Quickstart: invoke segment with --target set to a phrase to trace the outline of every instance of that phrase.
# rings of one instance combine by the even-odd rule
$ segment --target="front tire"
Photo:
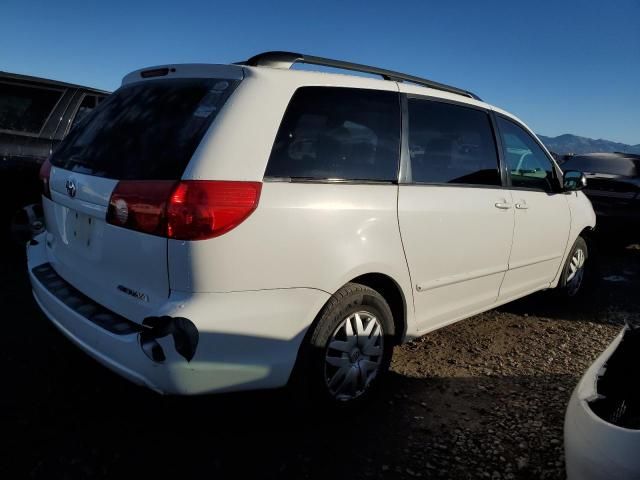
[[[310,395],[313,402],[318,402],[341,408],[365,401],[369,397],[374,394],[389,367],[394,345],[395,331],[391,309],[380,293],[364,285],[353,283],[349,283],[336,292],[323,308],[306,338],[294,373],[295,379],[293,387],[305,396]]]
[[[587,242],[583,237],[579,236],[576,240],[568,256],[564,267],[562,273],[559,286],[559,292],[564,296],[568,298],[575,298],[580,296],[585,290],[590,279],[591,261],[589,261],[589,248]]]

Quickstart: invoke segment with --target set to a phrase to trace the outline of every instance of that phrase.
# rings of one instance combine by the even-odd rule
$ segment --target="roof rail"
[[[237,64],[251,66],[265,66],[275,68],[289,69],[296,63],[310,64],[379,75],[384,79],[400,82],[406,81],[431,88],[468,97],[477,100],[481,100],[478,96],[471,92],[427,79],[398,72],[360,64],[290,52],[280,51],[271,51],[262,53],[256,55],[243,62],[237,62]]]

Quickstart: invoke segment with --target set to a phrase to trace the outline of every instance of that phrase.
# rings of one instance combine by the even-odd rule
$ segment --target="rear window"
[[[83,118],[60,145],[50,160],[53,165],[70,170],[102,177],[133,180],[166,180],[180,178],[204,133],[239,82],[221,79],[168,79],[143,82],[125,86],[109,96]]]
[[[577,156],[568,159],[561,166],[564,171],[571,170],[576,170],[589,173],[600,173],[627,176],[636,176],[640,175],[640,160],[635,160],[628,158],[609,158],[585,157]]]
[[[48,88],[41,88],[0,82],[0,129],[22,133],[39,134],[51,112],[61,98],[63,91],[58,89]]]
[[[297,90],[288,107],[276,138],[265,174],[268,177],[312,179],[324,180],[328,179],[378,181],[396,181],[400,146],[400,111],[398,94],[393,92],[333,87],[304,87]]]

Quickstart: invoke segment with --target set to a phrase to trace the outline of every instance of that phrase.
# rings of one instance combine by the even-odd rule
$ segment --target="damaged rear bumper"
[[[286,384],[296,360],[299,347],[306,330],[330,295],[317,289],[300,288],[224,293],[195,293],[172,292],[166,303],[140,324],[130,321],[126,317],[97,304],[59,276],[49,262],[41,236],[28,247],[28,267],[34,298],[44,313],[65,336],[96,360],[134,383],[146,386],[160,393],[179,394],[196,394],[281,387]]]

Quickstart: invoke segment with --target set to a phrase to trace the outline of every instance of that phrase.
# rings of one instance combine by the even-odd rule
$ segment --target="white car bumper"
[[[300,345],[308,327],[330,295],[324,291],[308,288],[296,288],[224,293],[193,293],[173,292],[156,315],[189,319],[198,330],[198,339],[194,357],[188,360],[176,350],[175,343],[171,335],[156,339],[165,353],[164,362],[153,361],[142,349],[140,339],[141,326],[116,315],[120,319],[107,324],[96,321],[95,307],[101,308],[102,318],[109,318],[108,310],[96,305],[88,305],[91,301],[57,275],[47,262],[43,235],[38,244],[28,246],[28,266],[34,297],[41,309],[57,328],[78,346],[98,361],[134,383],[141,384],[161,393],[192,394],[272,388],[285,386],[295,363]],[[53,282],[43,281],[47,274]],[[57,290],[50,285],[58,285]]]

